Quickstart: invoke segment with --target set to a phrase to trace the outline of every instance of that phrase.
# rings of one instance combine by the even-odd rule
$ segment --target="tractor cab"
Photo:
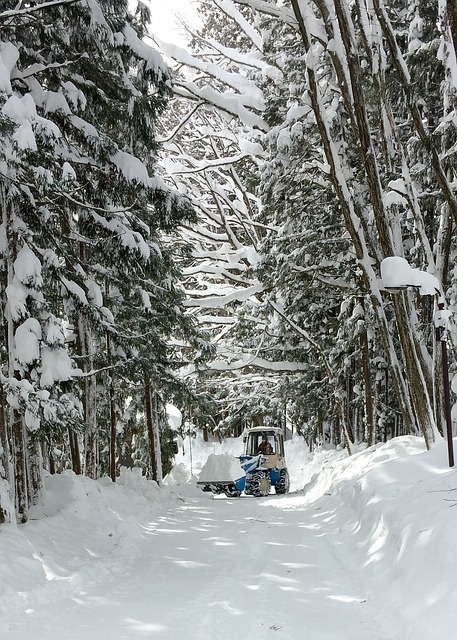
[[[260,454],[264,456],[265,460],[262,466],[269,469],[276,468],[280,469],[286,466],[284,447],[284,439],[282,430],[278,428],[257,427],[249,429],[244,438],[246,456],[257,456]]]
[[[235,471],[235,477],[229,477],[233,470],[226,472],[227,477],[202,479],[196,483],[205,491],[210,491],[215,494],[225,493],[229,497],[239,497],[243,491],[247,495],[258,497],[269,495],[271,487],[274,487],[276,494],[285,494],[289,492],[290,480],[285,457],[283,429],[261,426],[248,429],[243,437],[244,447],[244,454],[238,457],[240,464],[239,474]]]

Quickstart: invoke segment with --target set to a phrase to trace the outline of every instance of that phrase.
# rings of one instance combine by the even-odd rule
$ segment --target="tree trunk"
[[[10,409],[10,425],[11,443],[14,479],[14,499],[17,521],[21,524],[27,522],[27,515],[29,503],[27,489],[27,434],[24,417],[13,405]],[[17,257],[17,226],[12,205],[8,205],[4,194],[2,191],[2,205],[3,222],[6,232],[8,253],[7,258],[7,281],[9,286],[13,281],[14,275],[14,263]],[[5,314],[7,325],[6,329],[8,352],[8,373],[10,378],[20,382],[22,377],[15,368],[15,332],[17,328],[17,321],[13,320],[10,305],[7,301]]]
[[[163,471],[161,450],[160,427],[158,404],[158,396],[157,391],[153,391],[152,402],[153,423],[154,435],[154,446],[156,461],[156,480],[160,485],[163,480]]]
[[[447,0],[447,15],[451,37],[452,43],[454,48],[454,52],[457,59],[457,4],[455,0]],[[457,103],[456,106],[457,109]]]
[[[146,379],[144,388],[145,398],[145,406],[147,430],[149,458],[149,471],[151,479],[157,481],[157,467],[155,446],[153,409],[152,406],[152,391],[150,379]]]
[[[78,434],[70,428],[68,434],[70,450],[72,466],[72,468],[75,474],[80,475],[82,474],[81,456],[80,453]]]
[[[353,147],[359,150],[358,158],[360,178],[351,177],[347,180],[345,176],[354,174],[352,167],[347,166],[348,158],[339,156],[330,131],[312,56],[309,59],[307,70],[311,103],[330,170],[329,174],[343,214],[345,225],[353,243],[357,260],[363,271],[364,288],[369,291],[396,392],[404,421],[412,434],[419,427],[429,448],[434,439],[436,431],[431,402],[431,376],[413,329],[409,322],[409,308],[404,300],[394,295],[395,312],[407,374],[407,382],[396,355],[377,282],[377,278],[372,266],[374,256],[383,257],[387,255],[394,255],[391,231],[387,225],[389,217],[384,208],[380,187],[381,182],[375,160],[374,148],[363,98],[360,64],[355,54],[356,46],[352,39],[353,25],[349,25],[350,15],[339,0],[335,4],[340,36],[334,33],[334,24],[324,0],[316,2],[321,10],[329,39],[341,37],[347,56],[340,60],[342,47],[334,47],[329,53],[332,59],[348,119],[354,121],[353,134]],[[303,42],[307,51],[311,51],[311,36],[302,11],[307,8],[297,0],[291,0]],[[376,238],[372,235],[358,196],[369,191],[376,228]],[[379,246],[383,252],[379,256]]]
[[[365,415],[365,437],[368,447],[372,446],[375,442],[374,418],[373,401],[373,390],[370,371],[369,346],[367,333],[364,329],[360,336],[361,360],[361,364],[364,383]]]
[[[11,508],[10,485],[9,460],[9,450],[6,418],[3,389],[0,384],[0,524],[11,521]]]
[[[116,483],[116,447],[117,431],[116,424],[115,401],[115,394],[113,376],[109,376],[109,396],[110,418],[110,476],[112,481]]]
[[[11,410],[11,428],[13,456],[15,475],[15,499],[16,515],[18,523],[22,524],[27,522],[28,501],[27,484],[27,467],[25,437],[25,429],[23,416],[13,407]]]
[[[42,459],[40,445],[39,441],[35,438],[27,437],[27,469],[28,473],[27,477],[28,493],[28,506],[36,505],[39,501],[42,493],[43,484],[42,473]]]
[[[98,478],[98,457],[97,448],[98,444],[96,414],[96,397],[97,393],[96,382],[96,378],[94,374],[90,374],[85,377],[84,400],[84,412],[86,433],[85,436],[85,444],[84,459],[85,457],[84,474],[94,479]],[[78,322],[79,338],[80,349],[84,364],[84,370],[86,374],[93,371],[93,348],[92,335],[88,319],[81,315]]]

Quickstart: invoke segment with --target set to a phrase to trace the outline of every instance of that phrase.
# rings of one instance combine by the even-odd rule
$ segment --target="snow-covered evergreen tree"
[[[370,6],[338,0],[319,0],[307,3],[260,3],[255,0],[213,0],[211,25],[219,19],[234,21],[244,47],[247,37],[256,49],[257,64],[251,68],[265,69],[264,80],[245,74],[261,88],[265,107],[260,121],[255,107],[246,100],[235,75],[226,75],[240,57],[211,40],[218,68],[178,55],[179,61],[204,73],[199,85],[184,85],[180,94],[199,99],[234,115],[236,102],[241,121],[267,134],[270,157],[263,170],[264,207],[258,222],[265,225],[279,219],[279,239],[274,231],[266,233],[261,274],[267,294],[262,298],[272,306],[271,322],[277,329],[277,313],[284,319],[280,343],[264,338],[270,323],[267,310],[255,313],[259,331],[244,332],[257,357],[264,350],[286,345],[294,331],[305,342],[322,346],[322,369],[327,369],[326,382],[341,390],[332,395],[339,406],[337,419],[344,422],[353,399],[344,388],[360,389],[366,430],[373,435],[375,423],[385,420],[388,413],[376,397],[395,397],[406,431],[420,429],[429,445],[441,424],[439,399],[432,392],[441,386],[433,381],[431,307],[427,300],[403,294],[390,299],[379,290],[379,264],[388,255],[405,255],[414,266],[437,274],[445,285],[452,304],[454,288],[448,270],[455,205],[452,162],[455,131],[453,93],[454,51],[449,3],[387,3],[377,0]],[[351,309],[365,309],[349,344],[338,330],[336,319]],[[344,344],[348,362],[358,358],[358,366],[342,373],[337,352]],[[330,299],[335,301],[334,319],[323,328],[322,315]],[[273,63],[281,72],[274,77],[265,72]],[[361,431],[358,424],[346,429],[346,437]],[[332,239],[320,231],[329,228],[336,231]],[[318,286],[311,288],[306,283],[325,286],[326,301]],[[220,93],[208,89],[208,75]],[[290,217],[297,222],[289,238]],[[351,385],[343,381],[350,375],[356,376]],[[381,390],[379,379],[384,378],[386,389]],[[334,370],[341,372],[343,379],[333,376]],[[306,296],[299,284],[304,278]],[[288,270],[292,254],[294,269]],[[280,295],[279,307],[273,296]],[[244,62],[252,59],[244,53]]]
[[[8,399],[9,428],[2,423],[2,430],[10,434],[16,486],[16,507],[20,521],[25,521],[28,507],[39,495],[41,439],[53,440],[59,428],[61,438],[68,427],[82,429],[86,439],[83,454],[85,472],[98,475],[97,367],[123,371],[140,341],[159,360],[164,357],[149,337],[169,335],[180,314],[164,311],[180,300],[174,293],[171,257],[162,247],[161,233],[172,231],[178,222],[193,216],[189,201],[171,191],[154,174],[156,158],[155,121],[170,95],[170,74],[160,55],[141,40],[149,13],[142,4],[133,16],[123,0],[103,1],[91,3],[53,2],[18,10],[11,1],[1,14],[1,122],[2,277],[5,283],[5,335],[9,365],[2,370],[3,397]],[[72,459],[78,461],[80,441],[72,430]],[[71,381],[77,377],[83,380],[82,394]],[[112,346],[106,349],[107,335]]]

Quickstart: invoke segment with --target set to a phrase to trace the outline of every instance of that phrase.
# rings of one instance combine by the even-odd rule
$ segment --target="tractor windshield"
[[[274,432],[266,430],[267,431],[251,432],[248,436],[246,447],[246,454],[254,456],[259,454],[270,455],[275,453],[275,441]]]

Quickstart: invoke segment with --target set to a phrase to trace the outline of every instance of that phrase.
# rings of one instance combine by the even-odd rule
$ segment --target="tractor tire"
[[[256,497],[261,497],[268,496],[270,492],[271,486],[271,482],[270,478],[268,474],[262,471],[256,471],[252,476],[250,483],[250,494]]]
[[[285,494],[289,492],[290,484],[290,478],[287,469],[282,469],[280,473],[280,478],[278,482],[275,487],[276,494]]]

